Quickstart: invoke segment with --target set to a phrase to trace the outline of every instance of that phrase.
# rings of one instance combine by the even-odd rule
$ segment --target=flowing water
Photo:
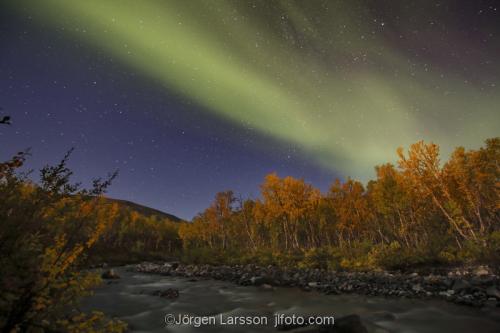
[[[454,333],[467,332],[496,333],[500,332],[500,312],[499,308],[489,309],[476,309],[440,301],[430,301],[348,295],[325,295],[314,292],[307,292],[292,288],[276,288],[272,291],[256,287],[244,287],[227,282],[211,280],[201,280],[195,281],[185,278],[152,275],[129,272],[124,268],[114,269],[121,276],[121,280],[110,282],[97,289],[94,295],[84,300],[82,306],[83,310],[100,310],[110,315],[126,321],[133,332],[276,332],[274,314],[281,313],[291,317],[293,315],[334,316],[338,318],[351,314],[358,314],[370,332],[411,332],[450,332]],[[176,319],[181,315],[192,316],[191,324],[181,325],[165,325],[166,314],[173,314]],[[164,290],[170,288],[179,289],[180,296],[173,300],[151,295],[155,290]],[[256,321],[257,325],[240,324],[230,326],[230,320],[242,315]],[[196,327],[200,316],[213,316],[216,325],[208,318],[209,324]],[[268,318],[267,326],[261,317]]]

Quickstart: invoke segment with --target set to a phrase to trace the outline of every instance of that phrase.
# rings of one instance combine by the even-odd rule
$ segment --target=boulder
[[[252,285],[259,286],[265,283],[265,279],[261,276],[254,276],[250,278],[250,281]]]
[[[412,286],[412,290],[418,293],[419,292],[423,290],[422,286],[419,284],[415,284]]]
[[[120,277],[113,269],[109,269],[101,274],[101,278],[104,279],[120,279]]]
[[[493,296],[492,298],[488,298],[484,303],[484,306],[487,308],[495,308],[500,304]]]
[[[269,291],[273,291],[274,289],[274,287],[272,285],[264,283],[265,284],[263,284],[260,286],[262,290]]]
[[[169,288],[170,289],[162,290],[158,290],[153,292],[154,297],[155,296],[158,296],[164,298],[170,299],[174,299],[179,297],[179,292],[177,289]]]
[[[490,274],[489,270],[484,266],[478,266],[474,271],[474,275],[479,276],[485,276]]]
[[[176,270],[179,266],[179,263],[177,262],[173,262],[169,263],[169,265],[172,270]]]
[[[449,278],[444,278],[446,279],[443,279],[442,283],[445,287],[449,289],[450,288],[453,286],[453,282],[455,282],[453,280]]]
[[[442,291],[438,293],[438,295],[448,298],[449,298],[453,296],[455,292],[454,290],[448,290],[446,291]]]
[[[252,285],[259,286],[263,284],[267,284],[274,285],[278,284],[275,281],[267,276],[254,276],[250,278],[250,282]]]
[[[494,297],[500,300],[500,292],[497,288],[496,286],[491,286],[486,289],[486,295],[490,297]]]
[[[468,281],[464,280],[460,279],[462,280],[456,280],[453,284],[452,290],[456,291],[454,292],[459,292],[463,290],[466,290],[470,288],[470,284]]]
[[[317,332],[346,333],[368,333],[367,328],[363,324],[359,315],[353,314],[335,320],[335,325],[329,325],[327,330],[323,330]],[[327,328],[323,326],[322,328]]]

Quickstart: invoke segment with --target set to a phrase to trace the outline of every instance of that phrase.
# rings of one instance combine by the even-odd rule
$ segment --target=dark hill
[[[126,207],[132,210],[136,211],[142,215],[149,217],[155,215],[161,218],[165,218],[170,220],[174,222],[182,222],[183,220],[175,215],[169,214],[159,210],[145,206],[132,202],[126,200],[107,198],[111,202],[116,203],[122,207]]]

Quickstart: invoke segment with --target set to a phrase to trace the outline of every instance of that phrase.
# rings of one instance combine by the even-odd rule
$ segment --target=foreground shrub
[[[77,302],[80,297],[89,295],[92,288],[99,284],[100,278],[95,274],[81,270],[80,265],[87,251],[113,221],[117,210],[116,206],[102,208],[100,197],[115,175],[104,181],[96,179],[91,190],[80,190],[78,186],[69,182],[71,172],[66,166],[69,152],[57,166],[42,168],[39,186],[16,174],[16,169],[22,165],[26,157],[26,153],[21,153],[11,161],[0,165],[0,325],[4,332],[122,332],[126,327],[124,323],[108,319],[101,313],[84,314],[77,309]]]

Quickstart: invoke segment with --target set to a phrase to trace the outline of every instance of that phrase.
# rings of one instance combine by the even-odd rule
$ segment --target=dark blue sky
[[[258,187],[266,173],[274,171],[281,175],[289,175],[304,178],[325,190],[336,175],[312,165],[293,145],[278,142],[247,128],[234,125],[214,117],[189,101],[169,93],[160,84],[143,78],[129,68],[116,63],[109,57],[67,36],[33,22],[27,17],[12,16],[4,12],[0,21],[1,46],[0,61],[0,105],[3,109],[0,115],[9,114],[13,119],[13,125],[0,127],[0,159],[4,160],[17,151],[31,147],[32,156],[27,164],[29,168],[39,169],[44,164],[57,162],[70,147],[76,148],[70,162],[76,180],[85,182],[119,168],[120,174],[108,194],[113,197],[130,200],[168,212],[188,219],[208,206],[216,192],[231,189],[244,196],[258,196]]]

